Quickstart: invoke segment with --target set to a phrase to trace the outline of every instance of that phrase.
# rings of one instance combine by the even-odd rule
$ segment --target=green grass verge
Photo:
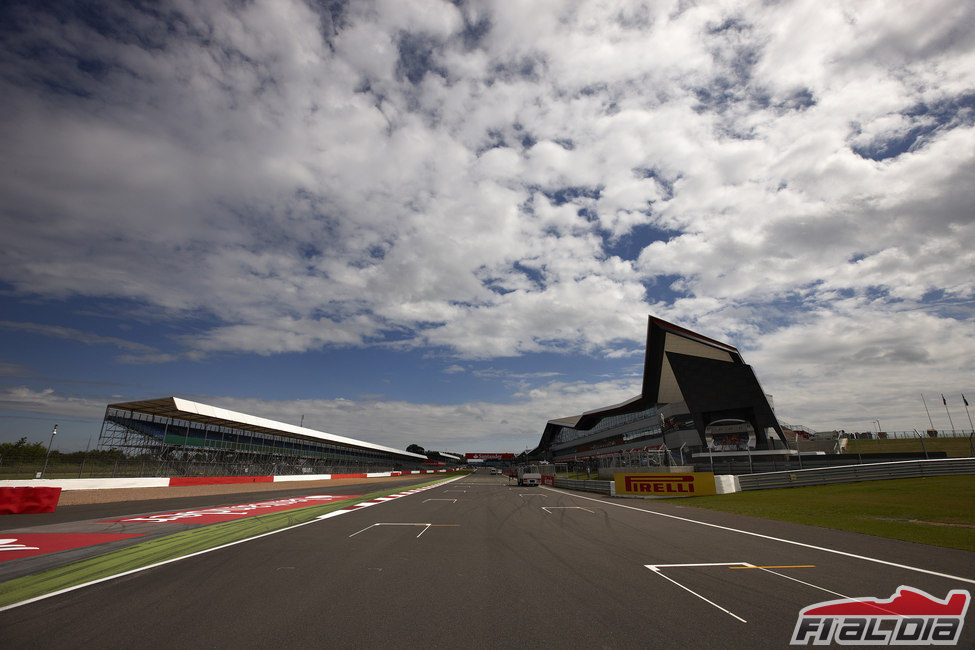
[[[852,439],[847,441],[845,454],[856,455],[858,447],[860,453],[921,453],[926,450],[928,452],[945,452],[948,457],[968,457],[972,455],[972,444],[967,437],[947,438],[932,438],[924,437],[922,446],[922,440],[917,438],[899,439]]]
[[[0,608],[63,589],[187,555],[283,528],[313,520],[318,516],[362,502],[410,489],[441,483],[457,475],[446,477],[412,486],[390,489],[332,503],[257,516],[205,526],[146,541],[132,546],[0,583]]]
[[[664,500],[682,505],[850,531],[944,547],[975,551],[975,475],[965,475],[863,482],[820,486],[748,491],[731,494]]]

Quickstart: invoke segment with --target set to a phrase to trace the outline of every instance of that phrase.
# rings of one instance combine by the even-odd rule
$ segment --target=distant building
[[[589,457],[603,454],[663,447],[696,449],[773,448],[777,439],[784,446],[785,438],[771,406],[771,399],[763,391],[751,367],[745,364],[737,348],[651,316],[649,320],[641,394],[622,403],[571,416],[548,420],[538,446],[527,456],[554,460]]]

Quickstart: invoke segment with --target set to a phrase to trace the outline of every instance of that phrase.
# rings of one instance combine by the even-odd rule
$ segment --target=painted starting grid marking
[[[552,514],[550,510],[559,509],[574,509],[583,510],[588,512],[592,514],[596,514],[593,510],[583,507],[575,506],[573,507],[542,507],[541,509],[545,511],[549,514]]]
[[[359,534],[375,527],[388,526],[400,526],[423,527],[419,534],[415,537],[420,538],[430,527],[456,527],[460,524],[444,524],[422,523],[402,523],[380,522],[379,523],[375,523],[350,535],[349,538],[353,537]]]
[[[731,562],[729,563],[693,563],[644,565],[649,569],[661,577],[739,621],[743,623],[748,623],[745,619],[691,589],[668,576],[663,574],[661,569],[666,568],[722,567],[730,569],[758,569],[789,580],[844,598],[848,597],[832,590],[773,571],[770,569],[801,568],[814,568],[815,565],[793,565],[759,566],[746,562]]]
[[[428,490],[432,488],[442,487],[442,483],[437,485],[427,486],[401,492],[383,497],[378,497],[369,501],[359,503],[346,508],[333,511],[319,516],[315,520],[322,520],[349,513],[350,512],[407,496]]]

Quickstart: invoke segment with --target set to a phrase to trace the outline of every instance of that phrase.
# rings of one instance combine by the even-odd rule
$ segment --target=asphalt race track
[[[114,579],[0,612],[0,648],[151,647],[609,647],[787,647],[800,609],[815,603],[848,597],[889,598],[900,585],[909,585],[942,599],[952,589],[975,591],[975,554],[845,532],[724,514],[643,500],[614,499],[548,488],[519,488],[507,479],[482,472],[404,497]],[[76,520],[143,512],[144,504],[86,506],[61,516]],[[969,619],[957,646],[975,647],[975,631]],[[347,493],[366,494],[375,487],[347,486]],[[340,492],[318,489],[303,494]]]

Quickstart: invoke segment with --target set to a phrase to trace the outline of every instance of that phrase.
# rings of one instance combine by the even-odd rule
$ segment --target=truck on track
[[[517,484],[520,486],[538,486],[541,482],[541,474],[538,467],[534,465],[529,465],[525,466],[520,466],[517,470]]]

